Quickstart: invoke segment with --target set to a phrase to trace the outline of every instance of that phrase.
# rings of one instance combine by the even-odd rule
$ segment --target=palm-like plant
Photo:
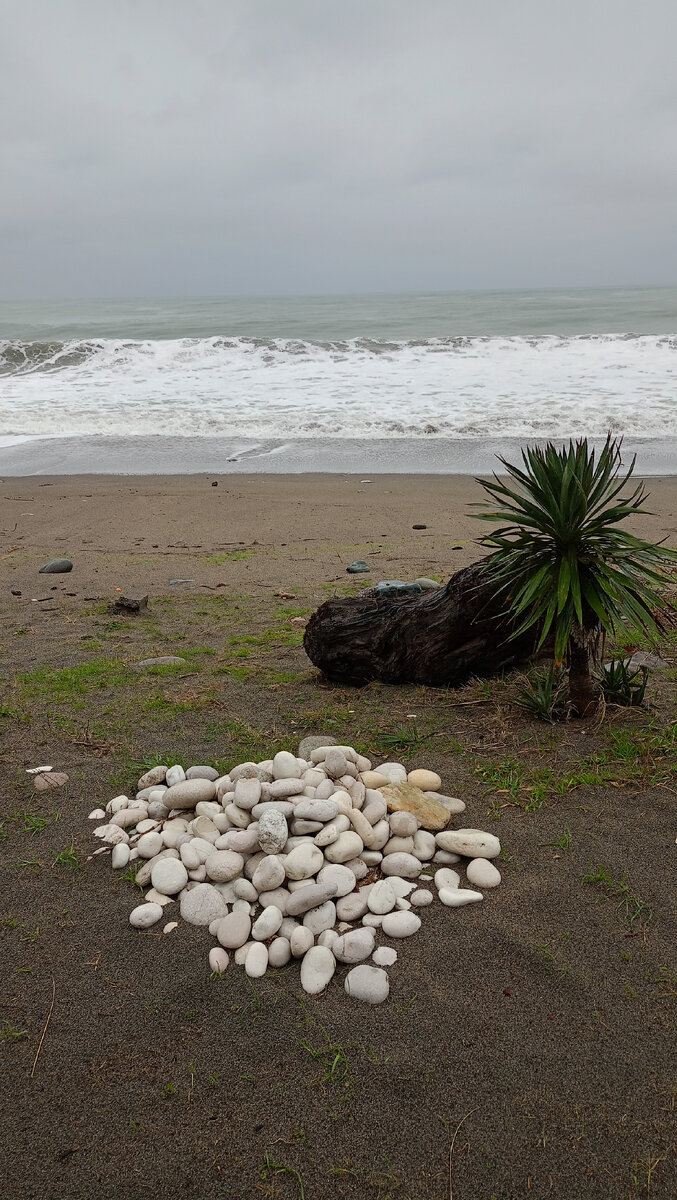
[[[510,479],[477,480],[492,499],[483,503],[489,510],[475,515],[486,521],[508,522],[481,539],[481,544],[493,549],[485,568],[495,579],[498,594],[505,593],[507,607],[515,619],[515,636],[535,626],[537,650],[550,634],[554,636],[555,663],[569,666],[569,694],[573,712],[584,717],[596,706],[598,694],[590,670],[597,658],[600,636],[634,627],[656,640],[662,631],[656,613],[664,603],[656,588],[666,581],[659,568],[677,560],[677,553],[645,541],[618,527],[624,518],[643,511],[647,496],[643,483],[637,483],[630,495],[620,496],[634,469],[634,458],[627,472],[621,474],[620,442],[608,437],[597,458],[585,439],[560,448],[549,442],[545,448],[533,447],[522,451],[523,469],[500,458]]]

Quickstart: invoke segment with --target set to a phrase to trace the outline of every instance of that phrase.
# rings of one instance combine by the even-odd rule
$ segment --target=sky
[[[0,299],[429,291],[486,288],[677,284],[677,4],[670,0],[237,0],[0,0]]]

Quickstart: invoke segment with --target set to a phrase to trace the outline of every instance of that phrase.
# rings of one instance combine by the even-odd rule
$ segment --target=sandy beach
[[[475,682],[460,690],[372,685],[356,690],[326,684],[302,649],[303,621],[327,597],[349,595],[382,578],[447,577],[481,553],[469,504],[482,490],[468,477],[294,475],[4,478],[0,555],[2,638],[0,857],[3,874],[1,1000],[4,1079],[2,1194],[22,1200],[183,1194],[237,1200],[304,1196],[318,1200],[448,1200],[450,1147],[454,1132],[454,1193],[465,1200],[576,1197],[589,1200],[672,1194],[673,919],[666,883],[674,845],[676,642],[665,637],[662,668],[651,672],[646,710],[609,710],[602,725],[537,723],[518,708],[516,677]],[[131,930],[127,919],[140,894],[93,851],[89,810],[133,789],[144,765],[154,760],[213,763],[223,770],[321,731],[357,747],[374,762],[393,759],[439,771],[446,791],[464,798],[466,823],[500,835],[502,884],[469,910],[429,909],[419,935],[399,947],[388,1003],[377,1009],[349,1001],[338,976],[324,996],[304,997],[295,964],[252,985],[238,967],[209,978],[207,933],[182,922],[171,937]],[[638,532],[677,545],[677,479],[650,479],[652,515],[635,522]],[[46,762],[69,775],[63,788],[38,793],[25,769]],[[147,610],[127,617],[107,611],[117,589],[150,596]],[[73,559],[72,573],[40,576],[38,568],[54,555]],[[177,666],[140,668],[143,658],[179,655]],[[348,575],[345,567],[359,556],[371,565],[370,575]]]
[[[219,585],[248,594],[302,586],[316,589],[322,584],[352,582],[345,569],[355,558],[367,558],[372,570],[370,580],[431,575],[442,580],[483,553],[477,542],[486,527],[472,516],[472,506],[486,495],[475,480],[466,476],[372,475],[370,483],[351,475],[261,475],[229,477],[217,474],[163,477],[58,476],[4,479],[0,484],[2,553],[0,569],[5,582],[22,590],[24,598],[49,583],[64,605],[90,595],[109,596],[116,587],[165,595],[177,588],[211,589]],[[677,477],[648,479],[649,513],[627,527],[650,539],[677,545]],[[52,577],[35,576],[36,567],[55,555],[70,557],[75,565],[72,574]],[[171,585],[170,580],[179,578],[193,582]]]

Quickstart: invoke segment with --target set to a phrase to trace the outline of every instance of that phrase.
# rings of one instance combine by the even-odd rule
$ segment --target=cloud
[[[0,51],[1,157],[4,183],[0,191],[0,295],[14,297],[399,290],[621,283],[675,283],[677,274],[674,215],[677,205],[677,89],[673,64],[677,10],[670,0],[577,0],[507,4],[500,0],[368,0],[167,0],[4,0]]]

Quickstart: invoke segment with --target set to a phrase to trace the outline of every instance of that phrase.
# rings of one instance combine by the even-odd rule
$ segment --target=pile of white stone
[[[209,766],[156,766],[139,779],[136,797],[118,796],[89,816],[109,820],[94,831],[104,844],[97,854],[112,848],[113,869],[137,862],[136,883],[149,890],[130,916],[131,926],[145,930],[161,920],[166,906],[178,901],[181,919],[207,928],[219,944],[209,954],[210,970],[221,973],[228,967],[231,953],[252,979],[300,958],[301,984],[306,993],[319,994],[329,983],[339,963],[351,965],[344,982],[347,995],[374,1004],[384,1002],[390,990],[386,967],[398,959],[394,948],[376,944],[378,937],[396,940],[414,935],[422,925],[418,911],[434,902],[435,892],[422,884],[434,882],[439,901],[450,909],[483,899],[481,890],[501,883],[500,873],[489,860],[500,855],[498,838],[476,829],[447,829],[450,819],[466,809],[462,800],[440,794],[442,782],[438,774],[421,768],[408,773],[400,763],[387,762],[375,767],[351,747],[318,745],[318,737],[302,743],[303,758],[284,751],[261,763],[240,763],[223,777]],[[459,873],[452,867],[463,859],[469,888],[462,887]],[[179,923],[171,920],[162,931],[169,934]]]

